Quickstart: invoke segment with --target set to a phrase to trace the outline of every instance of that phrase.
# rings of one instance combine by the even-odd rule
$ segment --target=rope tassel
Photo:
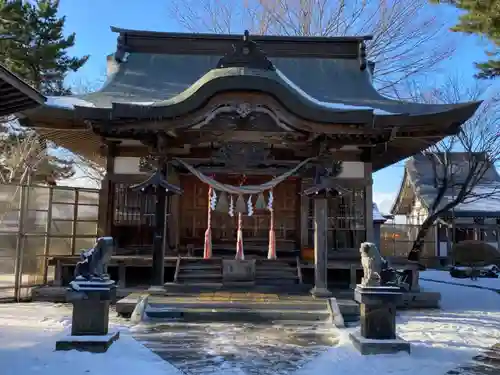
[[[208,204],[207,227],[204,238],[204,259],[209,259],[212,255],[212,235],[211,231],[212,219],[211,211],[213,206],[215,206],[215,200],[214,202],[215,193],[211,187],[209,187],[208,198]]]
[[[238,224],[237,235],[236,254],[235,259],[238,260],[244,260],[243,240],[242,225],[242,214],[238,212]]]
[[[273,260],[277,258],[276,249],[275,225],[275,221],[274,210],[272,207],[272,202],[273,198],[272,191],[270,191],[269,196],[269,209],[270,213],[269,230],[269,236],[268,255],[268,259],[273,259]]]

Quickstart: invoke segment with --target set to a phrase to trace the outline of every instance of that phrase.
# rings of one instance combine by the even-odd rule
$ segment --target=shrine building
[[[458,130],[474,113],[480,103],[442,105],[413,103],[390,99],[377,92],[371,81],[377,66],[367,60],[365,44],[370,36],[342,37],[298,37],[198,34],[140,31],[111,28],[118,36],[116,52],[108,58],[108,79],[100,90],[88,94],[68,97],[49,97],[43,106],[23,112],[23,124],[51,137],[57,144],[105,166],[107,172],[101,187],[99,235],[113,236],[118,243],[117,255],[143,257],[153,263],[153,284],[160,285],[166,280],[178,283],[201,282],[223,283],[221,271],[202,274],[186,272],[191,261],[213,264],[224,259],[255,260],[258,266],[266,267],[266,262],[281,262],[294,274],[293,283],[310,285],[318,295],[325,291],[337,274],[343,274],[351,286],[359,276],[359,246],[364,241],[374,241],[372,173],[413,155]],[[284,274],[260,273],[257,267],[256,283],[285,283]],[[174,270],[170,279],[168,267]]]

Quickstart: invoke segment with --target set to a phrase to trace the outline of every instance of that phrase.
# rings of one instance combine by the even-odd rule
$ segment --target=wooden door
[[[180,239],[182,244],[193,244],[201,246],[204,240],[204,234],[207,226],[208,204],[208,186],[200,181],[195,177],[190,175],[181,176],[181,184],[183,191],[180,206]],[[275,229],[277,242],[290,242],[294,247],[299,235],[300,231],[297,225],[298,221],[299,197],[298,193],[299,181],[295,179],[290,179],[278,185],[274,190]],[[243,235],[245,243],[252,243],[265,245],[268,241],[270,213],[267,209],[255,210],[253,216],[243,215]],[[236,240],[237,216],[232,217],[226,212],[213,211],[212,216],[212,242],[214,247],[226,245],[233,246]],[[218,181],[234,185],[238,185],[240,177],[234,176],[216,176]],[[269,177],[255,176],[247,177],[246,184],[260,184],[269,180]],[[257,197],[253,196],[254,209]],[[266,203],[268,199],[268,191],[265,195]]]
[[[116,240],[119,248],[146,247],[151,246],[153,241],[154,231],[156,199],[153,195],[130,190],[130,183],[115,183],[113,194],[113,218],[111,234]]]

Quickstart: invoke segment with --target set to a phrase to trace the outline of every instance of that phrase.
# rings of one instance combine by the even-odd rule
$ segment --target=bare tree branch
[[[373,39],[368,45],[368,56],[376,65],[375,83],[381,91],[390,92],[394,86],[410,78],[414,79],[435,69],[438,63],[450,57],[454,51],[454,36],[448,32],[449,25],[443,20],[447,18],[439,15],[440,8],[431,8],[426,0],[230,0],[173,0],[169,2],[170,15],[184,28],[193,32],[240,33],[244,27],[254,34],[316,36],[373,35]]]
[[[43,147],[44,141],[34,132],[25,133],[12,121],[3,125],[8,132],[1,134],[0,143],[0,148],[1,152],[0,157],[0,182],[6,184],[15,182],[21,184],[25,183],[28,173],[35,171],[40,164],[48,158],[50,158],[45,147]]]
[[[75,164],[75,167],[81,172],[81,176],[78,177],[84,179],[90,182],[93,186],[98,187],[100,186],[102,181],[106,174],[106,169],[101,165],[92,160],[86,159],[80,155],[76,154],[72,154],[72,158]]]
[[[434,182],[433,202],[427,202],[428,215],[420,227],[408,259],[418,261],[425,237],[428,231],[438,218],[448,214],[458,206],[462,204],[469,204],[486,199],[490,201],[500,200],[500,181],[496,168],[500,158],[500,92],[492,86],[485,85],[478,83],[471,87],[464,87],[460,78],[451,78],[441,87],[428,92],[419,91],[415,85],[410,85],[409,93],[413,100],[426,103],[455,103],[485,99],[483,103],[472,118],[463,125],[457,134],[446,138],[442,141],[427,148],[424,152],[431,162]]]

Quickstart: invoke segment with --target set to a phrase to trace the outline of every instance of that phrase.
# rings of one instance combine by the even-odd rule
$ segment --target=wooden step
[[[222,275],[219,273],[197,272],[195,273],[187,273],[179,274],[178,277],[183,279],[202,278],[211,279],[218,278],[222,278]]]
[[[222,267],[221,267],[214,265],[215,266],[205,265],[194,266],[190,265],[180,265],[179,270],[185,270],[202,271],[218,270],[216,271],[222,272]]]
[[[256,279],[261,280],[274,279],[272,280],[283,279],[298,279],[298,275],[296,274],[287,274],[282,273],[278,274],[258,274],[256,275]]]

